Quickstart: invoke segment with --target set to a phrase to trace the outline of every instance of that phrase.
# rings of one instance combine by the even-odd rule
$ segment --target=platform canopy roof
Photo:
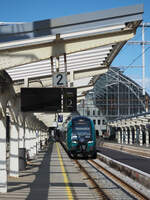
[[[116,127],[120,127],[124,128],[122,127],[137,126],[145,126],[150,127],[149,123],[150,121],[150,112],[144,112],[146,113],[132,115],[127,117],[118,119],[111,121],[108,122],[108,125]]]
[[[94,76],[107,72],[110,65],[121,49],[129,39],[133,38],[136,32],[136,30],[142,20],[143,9],[143,5],[136,5],[134,6],[124,7],[107,10],[88,13],[40,21],[36,21],[31,23],[0,23],[0,70],[6,70],[14,82],[14,86],[17,92],[19,92],[25,81],[23,81],[28,79],[29,87],[52,87],[52,78],[53,74],[57,69],[60,72],[65,72],[64,55],[66,55],[67,67],[67,76],[68,82],[73,82],[74,87],[78,87],[78,99],[82,98],[85,94],[86,91],[92,89],[93,85],[92,81]],[[59,65],[57,65],[58,57],[59,59]]]

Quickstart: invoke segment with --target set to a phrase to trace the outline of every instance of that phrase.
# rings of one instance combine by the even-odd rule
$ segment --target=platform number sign
[[[66,87],[67,85],[67,77],[65,72],[57,72],[53,74],[53,87]]]

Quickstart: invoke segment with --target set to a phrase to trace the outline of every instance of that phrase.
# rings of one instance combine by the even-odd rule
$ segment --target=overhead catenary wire
[[[127,66],[126,70],[137,60],[142,56],[142,52],[141,54],[137,56],[137,57],[133,59],[131,63]],[[150,47],[147,47],[144,51],[144,54],[149,48],[150,50]]]

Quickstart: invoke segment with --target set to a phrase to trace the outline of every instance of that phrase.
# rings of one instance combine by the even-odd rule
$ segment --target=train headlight
[[[72,143],[75,144],[78,142],[74,140],[73,139]]]
[[[93,141],[88,141],[88,149],[89,151],[93,151]]]
[[[76,144],[77,142],[77,136],[76,135],[71,137],[72,143]]]

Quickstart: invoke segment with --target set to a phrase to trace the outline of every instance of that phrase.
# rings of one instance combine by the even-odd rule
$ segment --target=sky
[[[0,0],[0,22],[31,22],[41,20],[56,18],[64,16],[68,16],[76,14],[92,12],[99,10],[104,10],[126,6],[134,5],[139,4],[143,4],[144,6],[143,22],[145,23],[150,22],[150,0],[52,0]],[[112,64],[112,66],[128,66],[123,69],[125,74],[140,84],[142,84],[142,67],[137,67],[133,68],[130,66],[142,66],[142,55],[141,57],[142,50],[141,45],[132,45],[126,44],[115,59]],[[150,95],[150,64],[149,60],[150,54],[150,45],[145,45],[145,76],[146,90]],[[141,28],[137,30],[136,36],[131,40],[140,40],[141,42],[142,37]],[[150,27],[145,29],[145,40],[150,42]]]

